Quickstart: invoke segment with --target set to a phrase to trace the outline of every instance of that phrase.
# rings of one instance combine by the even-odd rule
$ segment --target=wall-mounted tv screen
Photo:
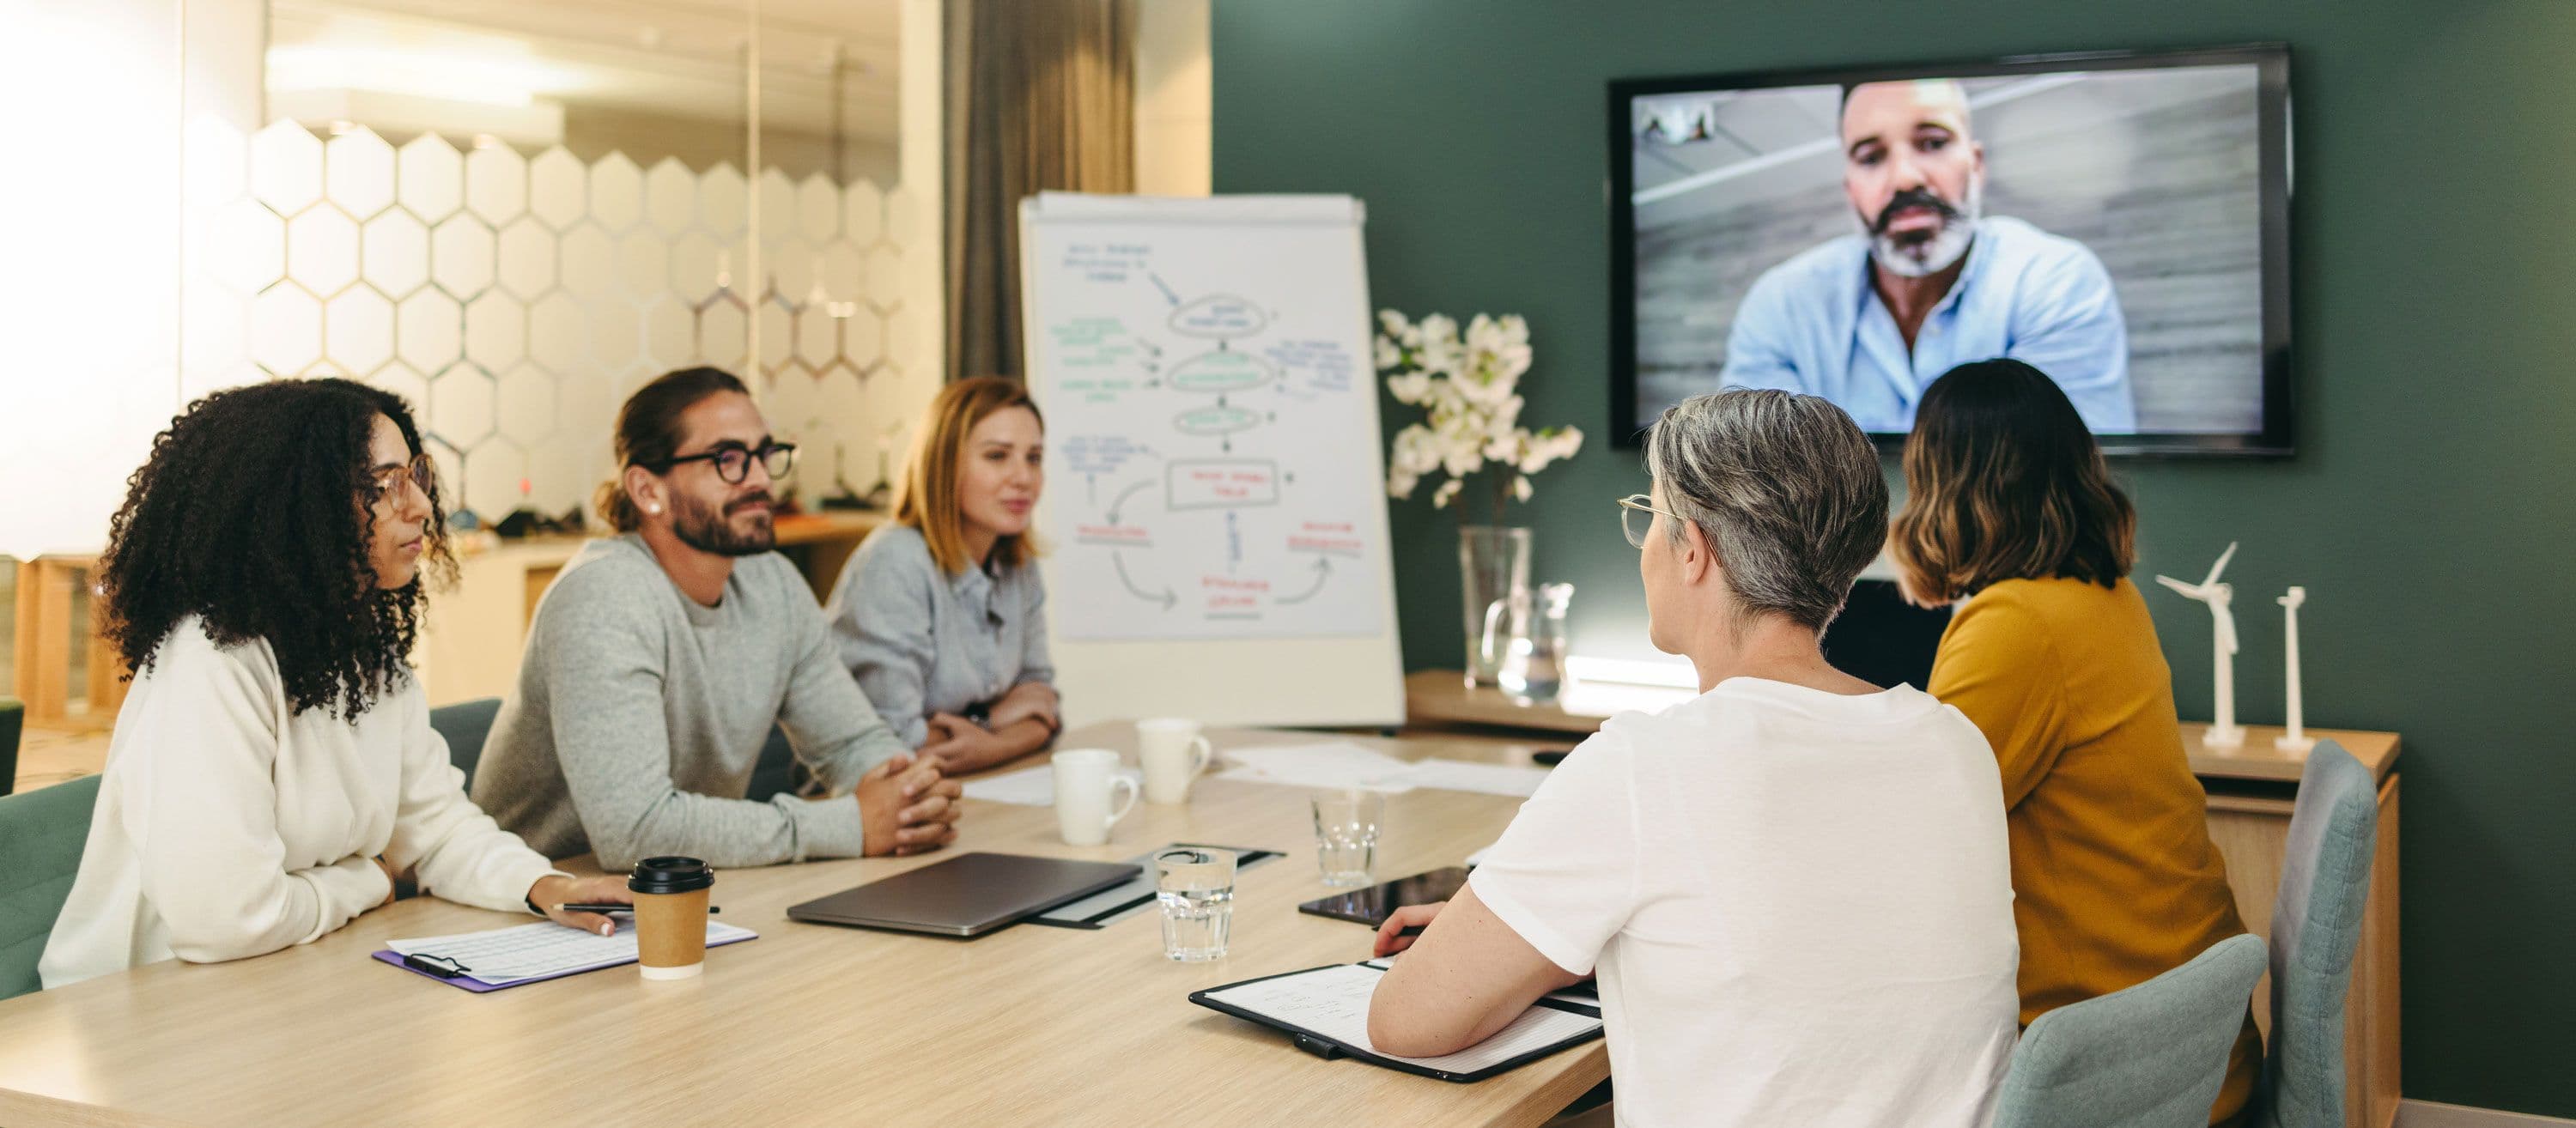
[[[1926,387],[1956,364],[2002,356],[2026,361],[2056,380],[2110,452],[2285,455],[2292,450],[2289,283],[2290,134],[2287,49],[2258,46],[2182,52],[2034,56],[1967,64],[1613,81],[1610,91],[1614,304],[1613,432],[1629,443],[1666,408],[1690,396],[1729,387],[1783,388],[1830,398],[1876,436],[1901,438]]]

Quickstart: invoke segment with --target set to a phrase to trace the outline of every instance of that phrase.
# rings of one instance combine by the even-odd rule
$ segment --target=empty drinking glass
[[[1196,847],[1166,849],[1155,857],[1165,957],[1184,962],[1200,962],[1224,957],[1229,942],[1236,855],[1229,851]]]
[[[1312,805],[1321,877],[1325,885],[1337,887],[1365,887],[1373,882],[1374,851],[1383,821],[1384,797],[1376,792],[1351,791],[1338,794],[1316,796]]]

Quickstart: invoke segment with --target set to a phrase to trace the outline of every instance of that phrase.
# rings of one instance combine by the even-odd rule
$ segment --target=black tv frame
[[[1644,428],[1636,425],[1636,298],[1632,98],[1694,91],[1847,84],[1925,77],[1972,78],[2079,70],[2143,70],[2185,66],[2250,65],[2256,66],[2261,264],[2261,347],[2263,430],[2255,433],[2102,436],[2106,454],[2154,457],[2285,457],[2295,454],[2295,379],[2291,335],[2292,288],[2291,277],[2292,135],[2288,45],[2278,42],[2176,50],[2074,52],[2020,55],[1949,63],[1871,65],[1612,80],[1608,85],[1609,185],[1608,200],[1611,259],[1611,431],[1615,447],[1640,447]],[[1900,448],[1903,433],[1872,433],[1883,449]]]

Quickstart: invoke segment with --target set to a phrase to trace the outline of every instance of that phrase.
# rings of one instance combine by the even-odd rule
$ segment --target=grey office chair
[[[2369,770],[2332,740],[2320,740],[2308,755],[2288,832],[2282,874],[2272,921],[2271,1035],[2255,1123],[2272,1128],[2339,1128],[2346,1123],[2345,1016],[2347,995],[2370,883],[2376,837],[2376,787]]]
[[[502,703],[501,698],[489,697],[433,708],[429,714],[432,728],[446,741],[451,761],[463,774],[465,785],[469,788],[483,749]]]
[[[2246,933],[2221,941],[2180,967],[2135,986],[2044,1013],[2025,1030],[1999,1092],[1994,1128],[2203,1128],[2223,1084],[2232,1046],[2242,1027],[2252,989],[2265,969],[2265,943]]]

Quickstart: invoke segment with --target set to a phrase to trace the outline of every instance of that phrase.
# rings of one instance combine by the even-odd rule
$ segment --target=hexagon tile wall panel
[[[860,180],[843,186],[817,174],[796,183],[773,167],[750,179],[728,163],[697,171],[669,158],[644,169],[616,152],[588,166],[560,147],[529,156],[496,144],[463,151],[428,133],[395,147],[362,127],[324,138],[286,120],[246,137],[198,122],[190,145],[225,148],[246,174],[192,200],[185,372],[196,391],[250,379],[351,376],[402,394],[418,412],[452,496],[490,521],[524,504],[554,515],[581,504],[610,470],[610,426],[622,398],[656,373],[699,363],[753,372],[773,428],[806,448],[794,488],[809,498],[833,491],[836,478],[863,492],[876,484],[913,406],[900,389],[936,384],[903,349],[938,332],[910,321],[929,306],[904,303],[906,261],[937,253],[922,200]],[[767,277],[748,285],[754,239]],[[749,222],[754,192],[761,203],[759,232]]]

